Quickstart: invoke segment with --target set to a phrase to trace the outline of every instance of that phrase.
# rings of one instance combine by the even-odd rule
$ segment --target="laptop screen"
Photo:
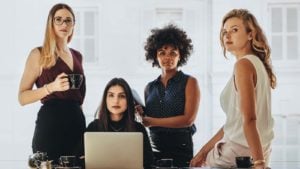
[[[84,135],[85,160],[85,168],[88,169],[143,169],[143,134],[138,132],[86,132]]]

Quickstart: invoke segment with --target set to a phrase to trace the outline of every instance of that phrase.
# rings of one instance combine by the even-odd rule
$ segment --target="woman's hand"
[[[140,105],[135,105],[135,112],[136,118],[138,122],[143,123],[143,119],[144,113],[143,107]]]
[[[266,166],[265,161],[266,160],[258,160],[254,162],[254,164],[253,169],[270,169],[270,168]]]
[[[135,111],[137,115],[138,113],[138,115],[143,117],[144,115],[144,111],[142,106],[138,104],[136,105],[135,106]]]
[[[66,73],[62,73],[58,75],[55,80],[47,85],[47,89],[48,88],[50,93],[52,93],[56,91],[65,91],[69,89],[70,87],[69,81],[68,79],[68,75]]]
[[[150,117],[145,116],[143,108],[141,105],[136,105],[135,108],[136,116],[138,121],[142,123],[145,127],[151,127],[151,123],[150,122],[152,118]]]
[[[201,150],[195,155],[197,156],[194,156],[190,162],[190,167],[201,167],[207,165],[205,164],[206,162],[207,153],[202,150]]]
[[[259,165],[257,165],[252,168],[254,169],[269,169],[271,168],[267,167],[263,164]]]
[[[152,126],[151,123],[150,123],[152,118],[147,116],[143,116],[145,117],[142,117],[142,122],[145,127],[151,127]]]

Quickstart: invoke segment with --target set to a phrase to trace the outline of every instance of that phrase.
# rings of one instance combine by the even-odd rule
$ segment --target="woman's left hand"
[[[255,169],[271,169],[268,167],[264,165],[266,164],[259,164],[261,165],[256,165],[252,168]]]
[[[150,120],[151,122],[151,117],[144,116],[143,118],[142,116],[142,122],[145,127],[151,127]]]

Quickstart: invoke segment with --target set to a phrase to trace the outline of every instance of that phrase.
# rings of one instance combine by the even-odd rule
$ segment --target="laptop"
[[[85,162],[85,168],[88,169],[143,169],[143,134],[139,132],[86,132],[84,135]]]

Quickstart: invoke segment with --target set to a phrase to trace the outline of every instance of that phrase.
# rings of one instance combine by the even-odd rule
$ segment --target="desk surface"
[[[272,169],[300,169],[300,161],[295,161],[293,162],[271,162],[270,166],[271,168]],[[172,169],[225,169],[223,168],[219,168],[203,167],[187,167],[185,168],[169,168]],[[167,168],[156,168],[159,169],[169,169]]]

